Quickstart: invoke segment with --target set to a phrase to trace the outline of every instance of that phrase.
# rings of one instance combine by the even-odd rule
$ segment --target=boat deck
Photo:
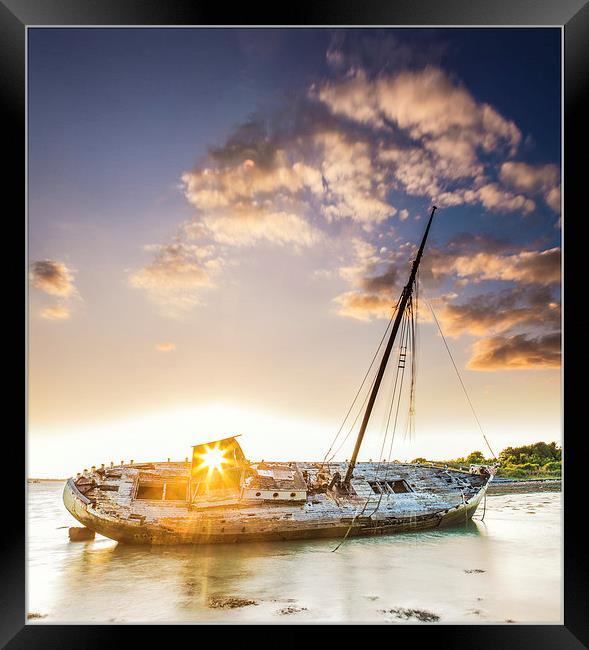
[[[64,501],[69,511],[85,525],[110,538],[133,543],[212,543],[330,536],[335,537],[346,534],[378,534],[431,527],[467,520],[472,515],[484,493],[489,477],[433,466],[389,463],[360,463],[356,466],[350,494],[340,494],[336,488],[317,492],[309,490],[302,499],[299,491],[284,492],[285,485],[274,484],[279,500],[272,501],[270,496],[255,503],[245,497],[243,492],[208,496],[191,502],[187,496],[180,498],[183,485],[188,483],[190,468],[188,463],[155,462],[120,466],[88,472],[68,481],[64,493]],[[261,469],[267,473],[304,475],[308,484],[320,484],[323,476],[327,481],[337,473],[344,475],[346,463],[278,462],[250,465],[257,470]],[[144,490],[148,498],[138,498],[139,484],[154,487],[159,498],[150,498],[149,490]],[[282,499],[283,495],[295,494],[292,503]]]

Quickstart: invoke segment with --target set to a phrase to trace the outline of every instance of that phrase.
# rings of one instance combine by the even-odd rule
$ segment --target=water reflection
[[[348,539],[336,552],[332,552],[339,540],[313,540],[247,544],[158,547],[120,545],[99,536],[92,542],[68,543],[61,503],[55,494],[39,489],[39,499],[31,504],[29,528],[29,610],[49,614],[46,620],[70,622],[93,621],[116,622],[183,621],[256,622],[311,621],[383,621],[383,609],[394,607],[419,608],[434,612],[445,622],[524,620],[533,621],[558,621],[560,604],[560,495],[520,495],[516,498],[489,497],[485,521],[475,520],[452,528],[379,537]],[[211,607],[212,599],[243,599],[257,603],[233,609]]]
[[[348,539],[338,552],[332,553],[339,540],[320,540],[224,545],[178,546],[134,546],[121,544],[99,537],[94,541],[68,545],[57,588],[56,612],[69,611],[68,620],[93,618],[109,604],[130,598],[136,601],[130,609],[141,620],[145,620],[145,610],[154,609],[157,620],[176,620],[178,616],[192,620],[215,619],[224,613],[209,609],[211,601],[220,598],[247,598],[263,604],[255,607],[271,616],[279,609],[293,603],[322,608],[313,587],[313,580],[317,582],[317,592],[331,594],[329,618],[344,620],[354,619],[359,605],[348,595],[360,591],[372,593],[374,576],[382,572],[382,557],[397,557],[400,561],[389,565],[393,571],[406,561],[406,551],[419,545],[421,549],[441,543],[446,547],[456,538],[466,539],[481,536],[480,522],[470,522],[453,528],[417,533],[404,533],[383,537]],[[245,610],[234,611],[235,616],[243,616]],[[115,607],[114,616],[108,619],[118,620]]]

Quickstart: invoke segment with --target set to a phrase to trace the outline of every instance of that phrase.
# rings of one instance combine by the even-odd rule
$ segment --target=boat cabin
[[[307,493],[307,484],[302,474],[295,463],[290,463],[286,468],[284,463],[261,463],[250,465],[250,471],[244,483],[242,499],[251,502],[261,501],[270,502],[297,502],[306,501]]]
[[[234,436],[193,446],[191,463],[180,466],[174,463],[155,466],[152,462],[133,465],[138,472],[134,479],[131,496],[134,501],[166,501],[189,504],[190,508],[202,508],[225,505],[265,503],[305,502],[307,497],[307,483],[296,463],[249,463]],[[122,475],[108,470],[108,478]]]
[[[241,488],[248,463],[238,442],[235,437],[231,437],[198,445],[192,446],[192,459],[190,475],[190,494],[192,503],[198,498],[227,493],[239,493]]]

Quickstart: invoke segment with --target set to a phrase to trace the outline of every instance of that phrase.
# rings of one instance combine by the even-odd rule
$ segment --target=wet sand
[[[561,480],[524,480],[509,482],[492,481],[489,486],[487,493],[490,497],[492,495],[515,494],[529,494],[539,492],[560,492],[562,488],[562,484]]]

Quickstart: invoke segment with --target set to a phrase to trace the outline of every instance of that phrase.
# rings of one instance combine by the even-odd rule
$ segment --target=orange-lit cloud
[[[197,289],[213,286],[211,279],[228,247],[252,247],[262,243],[304,250],[343,234],[363,240],[393,217],[405,222],[410,212],[392,205],[393,191],[431,199],[440,207],[474,203],[491,212],[529,214],[537,208],[533,196],[543,192],[547,201],[557,202],[554,165],[530,170],[508,160],[518,149],[522,136],[516,125],[488,104],[476,100],[464,86],[437,66],[372,75],[356,65],[342,76],[313,84],[305,94],[275,113],[262,113],[237,127],[221,145],[212,149],[193,169],[182,174],[182,191],[197,213],[193,221],[181,227],[182,250],[159,247],[153,262],[131,275],[131,285],[144,288],[161,302],[181,302],[186,309],[198,304]],[[560,250],[507,252],[500,248],[496,250],[431,251],[421,277],[433,279],[451,278],[463,283],[497,279],[506,282],[552,284],[560,281]],[[335,298],[340,314],[359,318],[384,317],[397,284],[399,264],[406,263],[414,248],[408,244],[382,254],[376,248],[364,257],[356,249],[349,262],[343,261],[338,274],[351,286]],[[204,247],[212,251],[205,261],[193,251]],[[330,48],[334,70],[341,50]]]
[[[525,284],[559,284],[561,276],[561,252],[559,247],[539,251],[523,251],[519,253],[508,255],[484,252],[477,252],[471,255],[445,255],[438,252],[431,256],[427,263],[434,277],[455,274],[459,277],[471,279],[475,281],[488,280],[495,280],[512,281]]]
[[[561,357],[561,340],[560,333],[553,333],[544,336],[530,337],[524,334],[519,334],[511,336],[499,336],[483,339],[475,343],[473,347],[473,355],[467,365],[468,369],[477,370],[532,369],[555,368],[560,367]]]
[[[213,217],[205,217],[203,223],[209,230],[210,235],[220,244],[236,246],[245,246],[252,245],[262,240],[267,240],[280,245],[291,244],[304,247],[310,246],[319,241],[322,233],[308,222],[294,213],[284,212],[274,212],[259,206],[237,207],[232,211]]]
[[[446,303],[438,313],[445,334],[449,336],[458,336],[465,333],[479,336],[504,332],[515,327],[538,328],[556,330],[560,327],[560,305],[556,302],[549,288],[533,289],[526,290],[519,287],[495,293],[479,294],[459,304]]]
[[[44,260],[32,262],[30,275],[33,286],[50,295],[66,298],[72,296],[75,292],[75,288],[73,276],[73,270],[64,263],[56,260]]]
[[[395,214],[396,209],[385,200],[390,184],[385,183],[383,171],[373,164],[370,142],[352,140],[341,130],[319,130],[303,134],[287,143],[266,144],[261,152],[229,139],[225,149],[215,149],[209,165],[185,173],[182,178],[186,198],[199,212],[215,240],[234,245],[250,245],[261,238],[279,244],[287,242],[308,246],[317,242],[321,236],[317,226],[311,223],[311,216],[319,211],[327,222],[346,219],[361,223],[377,223]],[[258,156],[262,161],[242,157],[246,155]]]
[[[222,265],[222,260],[214,256],[214,248],[194,245],[181,241],[177,241],[171,244],[146,247],[151,251],[155,251],[155,257],[148,265],[131,273],[129,280],[132,287],[146,290],[150,296],[164,308],[164,315],[175,316],[199,303],[199,290],[212,286],[212,277]]]
[[[400,183],[408,194],[416,196],[430,196],[440,208],[463,204],[479,203],[489,210],[496,211],[529,213],[535,209],[535,202],[521,194],[516,194],[485,178],[482,165],[477,160],[474,150],[470,148],[461,155],[460,149],[453,146],[441,147],[429,143],[421,147],[400,148],[396,147],[381,148],[378,155],[380,160],[391,167],[396,181]],[[443,189],[450,184],[458,181],[469,181],[468,187],[458,187],[452,190]]]
[[[163,352],[168,352],[175,351],[176,349],[176,344],[171,342],[163,342],[155,345],[155,347],[156,351]]]
[[[476,148],[491,151],[504,147],[514,151],[521,139],[521,133],[514,123],[504,118],[494,109],[487,104],[477,102],[467,89],[453,81],[445,72],[438,68],[428,66],[421,70],[400,72],[371,78],[360,68],[345,79],[316,85],[311,88],[311,95],[326,105],[334,113],[356,122],[366,123],[373,127],[386,130],[394,126],[406,132],[414,140],[420,140],[427,149],[443,159],[476,166],[474,171],[481,170],[477,162]]]
[[[521,139],[521,133],[514,123],[504,118],[489,105],[477,102],[465,88],[455,83],[440,69],[429,66],[423,70],[415,72],[407,71],[370,80],[364,71],[358,70],[342,82],[329,82],[312,87],[312,94],[334,112],[355,121],[363,122],[375,127],[386,128],[389,121],[408,131],[412,138],[452,138],[466,146],[480,146],[488,151],[504,143],[511,147],[517,146]]]
[[[45,308],[41,312],[41,317],[48,320],[68,320],[71,314],[70,309],[66,306],[60,305]]]
[[[500,168],[499,183],[488,176],[482,156],[491,153],[504,159],[516,153],[522,136],[516,125],[487,104],[476,101],[469,91],[439,68],[427,66],[423,70],[405,71],[371,77],[361,68],[355,68],[343,79],[316,84],[311,88],[310,96],[324,105],[334,114],[355,123],[367,125],[379,132],[378,161],[389,166],[394,179],[410,195],[431,197],[439,207],[446,207],[467,203],[479,203],[491,211],[531,213],[537,206],[529,194],[544,193],[545,200],[554,210],[559,201],[555,178],[559,170],[553,165],[533,167],[508,161]],[[413,142],[410,146],[398,144],[398,139],[388,137],[396,131],[402,132]]]
[[[474,369],[554,367],[558,362],[546,346],[559,335],[561,314],[557,288],[560,278],[560,249],[511,253],[512,247],[506,241],[464,233],[456,236],[442,249],[432,248],[423,260],[422,280],[433,289],[442,280],[449,280],[460,284],[493,282],[492,289],[456,303],[457,293],[447,293],[433,300],[444,334],[455,337],[465,335],[477,337],[468,367]],[[415,246],[407,242],[393,251],[384,247],[379,249],[362,240],[356,240],[353,247],[351,264],[339,268],[340,276],[351,288],[334,298],[340,315],[366,321],[376,318],[386,319],[390,318],[406,277]],[[432,322],[430,312],[421,304],[418,317],[421,322]],[[507,288],[497,290],[496,281],[506,282]]]
[[[399,258],[403,258],[408,251],[408,247],[394,252],[387,249],[378,250],[376,247],[361,239],[354,239],[352,243],[352,248],[350,264],[340,267],[339,274],[353,289],[335,297],[334,301],[338,306],[337,310],[340,315],[368,321],[372,318],[390,318],[392,311],[397,299],[396,292],[400,281],[399,274]]]
[[[288,158],[284,150],[275,151],[269,164],[263,166],[250,159],[240,161],[230,166],[216,167],[207,167],[182,174],[186,198],[196,207],[205,212],[227,208],[239,202],[280,192],[294,193],[307,188],[314,192],[323,192],[320,172],[299,161],[294,161]]]
[[[552,164],[540,165],[531,165],[526,163],[509,161],[502,164],[500,171],[501,180],[508,185],[520,191],[524,191],[531,194],[539,194],[543,195],[546,202],[555,212],[560,213],[560,171],[558,167]]]
[[[392,182],[386,178],[386,172],[375,161],[370,142],[348,137],[344,129],[333,130],[318,133],[312,142],[319,147],[320,168],[324,184],[324,193],[321,211],[328,221],[348,218],[363,224],[378,223],[396,214],[397,209],[386,200]]]
[[[368,293],[357,291],[352,291],[338,295],[334,300],[339,306],[338,313],[343,316],[346,316],[361,320],[369,320],[372,318],[390,318],[396,301],[391,296],[387,296],[376,293]]]
[[[560,247],[539,251],[523,251],[511,254],[507,242],[466,234],[459,235],[443,249],[435,248],[428,250],[421,266],[420,276],[427,285],[437,286],[441,280],[453,279],[462,285],[487,281],[501,281],[522,286],[530,285],[550,286],[560,284]],[[344,307],[340,314],[365,319],[371,317],[387,317],[381,306],[398,296],[409,269],[409,261],[415,251],[415,245],[409,242],[397,246],[395,250],[380,249],[358,238],[354,243],[351,263],[339,268],[339,274],[354,291],[343,294],[336,301]],[[513,295],[528,296],[532,294],[521,289]],[[506,291],[496,296],[505,304]],[[489,310],[497,312],[498,304],[494,304]],[[507,249],[507,255],[499,252]],[[553,299],[546,299],[546,304]]]
[[[520,211],[524,214],[528,214],[535,209],[535,205],[534,201],[520,194],[516,195],[500,187],[499,183],[488,183],[479,188],[472,191],[473,192],[466,191],[462,194],[466,203],[478,201],[486,208],[492,211],[496,211],[515,212]]]

